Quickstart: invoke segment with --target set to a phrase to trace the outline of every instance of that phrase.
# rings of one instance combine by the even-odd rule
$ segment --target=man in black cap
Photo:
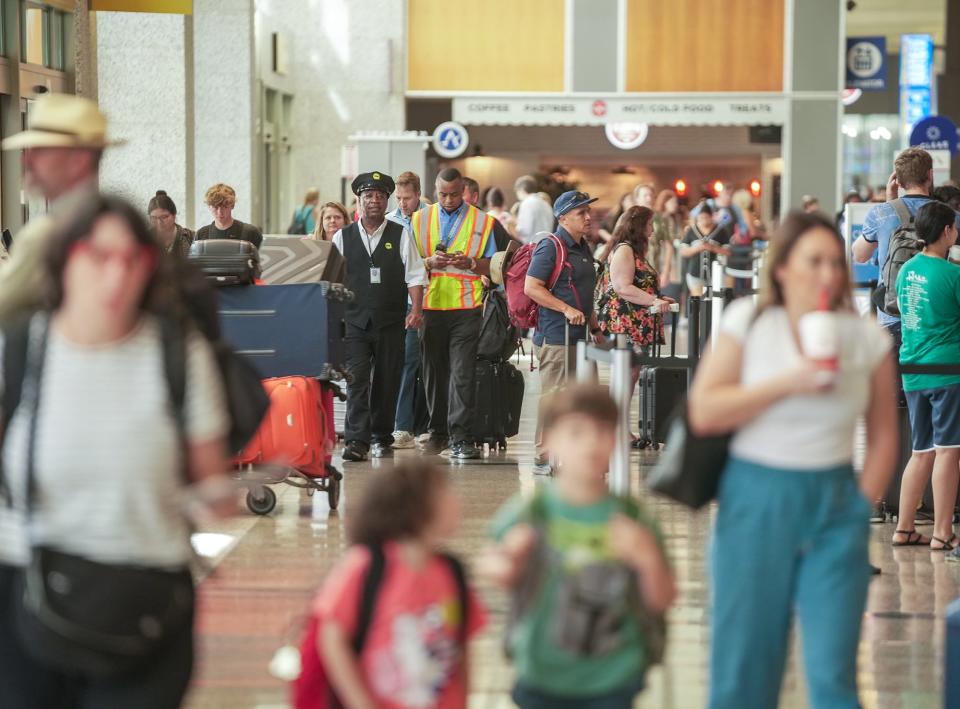
[[[425,272],[422,260],[406,227],[386,219],[387,201],[395,186],[391,177],[381,172],[360,174],[352,183],[353,192],[358,198],[360,220],[342,228],[334,235],[333,244],[343,253],[346,263],[345,285],[355,296],[346,309],[346,334],[347,366],[353,378],[349,384],[343,461],[362,461],[371,450],[375,458],[392,454],[394,420],[404,357],[405,328],[418,329],[422,321],[422,307]],[[407,315],[407,296],[411,299],[410,311]]]

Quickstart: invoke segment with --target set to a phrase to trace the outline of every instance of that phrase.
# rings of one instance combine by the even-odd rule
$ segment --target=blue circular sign
[[[911,132],[910,139],[911,146],[920,147],[926,150],[949,150],[952,156],[956,156],[958,149],[958,137],[956,125],[947,116],[931,116],[918,121]]]

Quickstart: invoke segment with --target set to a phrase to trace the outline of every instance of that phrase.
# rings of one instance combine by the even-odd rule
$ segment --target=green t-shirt
[[[558,619],[562,614],[558,609],[564,590],[586,565],[605,561],[616,567],[609,536],[609,522],[615,514],[632,510],[631,516],[653,530],[662,548],[662,542],[658,528],[636,503],[609,496],[590,506],[573,506],[562,501],[553,485],[545,485],[533,501],[516,496],[505,504],[492,523],[492,533],[499,540],[517,523],[527,522],[542,528],[548,556],[531,603],[512,628],[508,639],[518,680],[527,687],[563,697],[590,697],[641,684],[647,663],[639,622],[628,613],[619,628],[614,649],[588,656],[578,655],[564,648],[557,638]],[[536,520],[532,518],[534,504],[541,506]],[[620,598],[620,603],[626,607],[630,599]]]
[[[901,313],[902,341],[899,360],[903,364],[960,364],[960,267],[940,258],[919,253],[903,265],[896,282],[898,306]],[[960,375],[903,374],[904,391],[914,391],[948,386],[960,383]]]

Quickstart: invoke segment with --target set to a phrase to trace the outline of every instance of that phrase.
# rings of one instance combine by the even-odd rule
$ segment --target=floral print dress
[[[611,253],[598,284],[597,312],[600,329],[606,334],[626,334],[635,348],[646,349],[656,344],[665,344],[663,319],[650,314],[646,307],[629,302],[615,292],[610,277],[609,264],[613,257]],[[635,257],[635,270],[633,285],[651,295],[659,296],[659,279],[656,270],[643,258]]]

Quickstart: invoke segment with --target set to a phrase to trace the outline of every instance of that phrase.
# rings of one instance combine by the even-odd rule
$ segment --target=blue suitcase
[[[344,328],[344,314],[347,301],[353,296],[340,285],[321,282],[310,284],[237,287],[219,288],[219,311],[223,337],[258,368],[263,378],[294,376],[305,376],[328,380],[340,379],[345,371]]]
[[[943,673],[944,681],[944,707],[949,708],[960,707],[960,598],[953,600],[946,609],[945,626],[946,637],[945,642],[945,665]]]

